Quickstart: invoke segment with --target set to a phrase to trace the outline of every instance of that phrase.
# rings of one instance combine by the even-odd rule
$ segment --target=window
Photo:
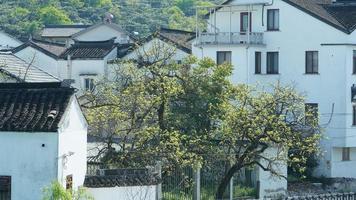
[[[342,148],[342,161],[350,161],[350,148],[349,147],[346,147]]]
[[[240,12],[240,32],[245,33],[247,32],[249,26],[249,31],[251,32],[252,28],[251,30],[252,18],[251,13],[246,12],[242,12],[241,14]]]
[[[352,112],[353,120],[353,124],[351,125],[356,126],[356,105],[354,105],[353,108],[353,114]]]
[[[318,120],[318,104],[316,103],[306,103],[305,106],[305,123],[307,124],[311,124],[317,120]]]
[[[356,50],[354,50],[353,53],[353,74],[356,74]]]
[[[89,91],[93,91],[95,86],[94,85],[94,78],[85,78],[84,81],[84,86],[85,90]]]
[[[268,9],[267,12],[267,30],[270,31],[274,31],[279,30],[279,10],[277,9]]]
[[[217,54],[217,64],[220,65],[226,62],[229,63],[231,63],[231,51],[218,51]]]
[[[279,53],[277,52],[267,52],[267,74],[278,74],[279,72]]]
[[[69,175],[67,176],[66,177],[66,190],[68,190],[72,191],[73,187],[73,175]]]
[[[306,51],[306,74],[317,74],[318,72],[318,51]]]
[[[9,176],[0,176],[0,200],[11,200],[11,177]]]
[[[261,52],[255,52],[255,74],[261,74]]]

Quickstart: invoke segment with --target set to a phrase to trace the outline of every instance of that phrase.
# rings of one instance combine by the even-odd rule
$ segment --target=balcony
[[[252,32],[248,33],[236,32],[221,32],[213,33],[203,32],[198,35],[197,41],[197,45],[221,44],[229,44],[227,45],[235,44],[239,44],[258,45],[263,45],[263,33],[261,32]]]

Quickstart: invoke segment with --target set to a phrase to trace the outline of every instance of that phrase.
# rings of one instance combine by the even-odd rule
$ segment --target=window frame
[[[351,160],[350,157],[351,157],[350,154],[351,154],[350,147],[342,147],[342,161],[350,161]]]
[[[352,108],[352,126],[356,126],[356,105],[353,105]]]
[[[240,32],[241,34],[245,34],[247,33],[247,29],[249,29],[249,32],[253,31],[252,30],[252,13],[250,12],[241,12],[240,15]],[[243,30],[244,26],[243,28],[243,17],[244,17],[246,16],[248,17],[247,21],[248,19],[248,28],[246,26],[246,30]]]
[[[258,51],[255,51],[255,74],[261,74],[262,72],[262,52]]]
[[[279,74],[279,52],[277,51],[273,51],[275,52],[267,52],[266,55],[266,74],[271,74],[271,75],[275,74]],[[274,56],[272,60],[270,59],[270,55],[276,55],[277,57],[277,61],[278,62],[274,63],[275,60]],[[273,59],[273,64],[276,64],[277,66],[270,67],[272,63],[271,62]]]
[[[305,74],[319,74],[319,52],[317,51],[306,51],[305,54]],[[313,56],[316,56],[316,63],[313,61],[315,61],[314,59],[315,57]],[[310,53],[311,55],[311,60],[310,59]],[[312,63],[308,62],[309,61],[312,61],[310,62]]]
[[[0,186],[5,186],[5,187],[7,186],[8,187],[6,191],[6,188],[2,187],[0,188],[0,193],[3,192],[5,196],[6,193],[7,195],[7,199],[11,200],[11,196],[12,182],[12,177],[10,176],[0,176]],[[1,189],[2,189],[4,190],[1,191]]]
[[[230,64],[231,64],[232,60],[232,51],[217,51],[216,54],[216,64],[219,65],[224,64],[226,62]],[[220,60],[219,61],[219,57],[220,59],[219,54],[224,54],[224,58],[223,60],[225,61],[221,62],[219,62]],[[230,54],[230,58],[229,56],[230,59],[227,61],[228,54]]]
[[[280,29],[280,9],[267,9],[267,31],[279,31]],[[270,18],[270,12],[274,13],[273,14],[272,19],[272,24],[269,23],[271,23]],[[276,26],[275,22],[275,18],[278,17],[278,23]],[[276,12],[278,12],[277,16],[276,13]]]
[[[73,189],[73,175],[71,174],[69,175],[67,175],[66,178],[66,190],[72,191]]]
[[[94,77],[84,77],[84,90],[87,91],[93,91],[95,87],[94,81],[95,81]],[[89,81],[87,84],[87,80]],[[88,88],[87,86],[88,83]]]
[[[353,50],[353,70],[352,74],[356,75],[356,50]]]

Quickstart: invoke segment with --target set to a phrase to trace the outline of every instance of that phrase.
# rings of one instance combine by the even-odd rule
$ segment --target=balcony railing
[[[211,33],[203,32],[198,35],[198,38],[197,43],[201,45],[208,44],[247,44],[262,45],[263,43],[263,33],[259,32],[241,33],[243,32],[225,32]]]

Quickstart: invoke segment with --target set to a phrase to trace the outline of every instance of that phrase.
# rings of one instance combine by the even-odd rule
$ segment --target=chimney
[[[113,19],[114,19],[114,17],[111,13],[107,12],[104,17],[103,22],[107,24],[111,24]]]

